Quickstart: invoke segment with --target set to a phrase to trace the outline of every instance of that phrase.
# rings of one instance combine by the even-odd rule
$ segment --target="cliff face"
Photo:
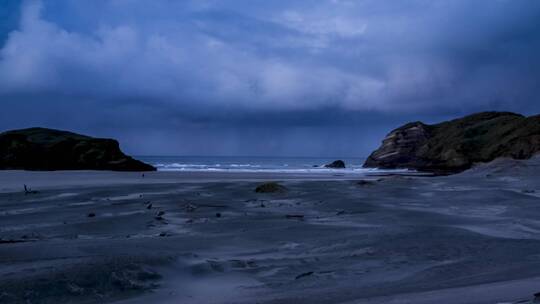
[[[458,119],[433,125],[427,125],[420,122],[408,124],[390,132],[384,140],[382,146],[370,155],[364,165],[365,167],[394,168],[406,168],[444,173],[454,173],[469,169],[474,163],[488,162],[500,157],[509,157],[517,159],[527,159],[540,151],[540,116],[525,117],[521,115],[507,112],[483,112]]]
[[[17,130],[0,133],[0,169],[49,170],[102,170],[125,171],[156,171],[154,167],[134,159],[126,155],[120,150],[118,142],[112,139],[104,139],[94,138],[69,132],[42,128],[32,128],[28,129]]]
[[[366,160],[365,167],[394,168],[399,168],[413,166],[423,161],[420,157],[430,135],[430,128],[426,125],[420,122],[413,122],[405,125],[399,128],[394,130],[384,139],[380,148],[371,154],[371,156]]]

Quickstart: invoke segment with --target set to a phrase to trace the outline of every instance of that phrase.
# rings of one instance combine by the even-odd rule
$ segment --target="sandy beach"
[[[458,175],[434,177],[395,176],[359,176],[343,174],[188,173],[174,172],[128,173],[85,171],[40,172],[0,171],[0,303],[247,303],[486,303],[533,303],[535,293],[540,290],[540,158],[522,162],[505,160],[477,167]],[[288,189],[282,193],[264,194],[253,191],[260,183],[275,180]],[[25,184],[30,192],[22,191]]]
[[[0,0],[0,304],[540,304],[540,0],[323,0],[258,1],[250,0]]]

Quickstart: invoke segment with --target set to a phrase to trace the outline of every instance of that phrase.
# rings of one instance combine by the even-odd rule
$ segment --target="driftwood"
[[[304,217],[304,215],[296,215],[290,214],[292,215],[286,215],[286,218],[289,219],[303,219]]]
[[[295,280],[296,280],[309,276],[313,275],[315,273],[312,271],[304,273],[303,273],[297,276],[296,276]]]
[[[24,193],[27,194],[36,194],[40,192],[30,189],[32,188],[27,187],[26,183],[25,185],[24,183]]]
[[[32,242],[36,240],[22,239],[0,239],[0,244],[12,244],[19,243]]]
[[[220,205],[204,204],[199,204],[198,207],[216,208],[226,208],[229,206],[224,205]]]

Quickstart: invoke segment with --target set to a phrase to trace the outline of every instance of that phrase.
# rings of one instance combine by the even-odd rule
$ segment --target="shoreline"
[[[395,172],[382,173],[378,172],[369,173],[337,172],[303,173],[265,172],[219,172],[171,171],[139,172],[95,171],[85,170],[63,171],[35,171],[13,170],[0,170],[0,192],[11,192],[22,191],[25,184],[35,190],[46,189],[83,186],[83,187],[104,186],[114,184],[131,185],[158,184],[191,183],[211,182],[256,181],[262,182],[267,181],[328,181],[351,180],[369,180],[392,176],[426,176],[420,173],[416,174],[408,172],[399,173]]]

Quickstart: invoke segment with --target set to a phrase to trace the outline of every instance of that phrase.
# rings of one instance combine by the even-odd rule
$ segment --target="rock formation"
[[[325,165],[325,168],[333,168],[342,169],[346,167],[344,161],[340,160],[337,160],[329,164]]]
[[[255,190],[256,193],[283,193],[287,192],[287,188],[275,182],[269,182],[258,185]]]
[[[475,163],[488,162],[501,157],[508,157],[516,159],[527,159],[540,151],[540,115],[528,117],[513,113],[505,112],[483,112],[458,119],[433,125],[428,125],[421,122],[415,122],[407,124],[390,132],[383,141],[381,147],[372,153],[366,161],[364,166],[390,169],[405,168],[442,173],[456,173],[468,169]]]
[[[69,132],[42,128],[30,128],[28,129],[8,131],[0,134],[0,169],[47,170],[103,170],[126,171],[156,171],[154,167],[125,155],[120,149],[117,140],[94,138]]]

